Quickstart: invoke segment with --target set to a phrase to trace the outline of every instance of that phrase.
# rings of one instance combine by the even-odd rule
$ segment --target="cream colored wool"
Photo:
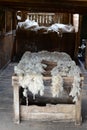
[[[26,52],[22,57],[18,65],[14,67],[14,71],[19,77],[19,81],[20,85],[24,88],[28,88],[29,92],[30,90],[34,96],[40,92],[40,95],[43,95],[44,91],[43,78],[42,73],[46,71],[44,69],[46,66],[46,64],[42,64],[41,61],[43,60],[52,61],[57,63],[57,66],[53,68],[51,72],[52,78],[52,86],[51,88],[53,97],[58,97],[60,92],[63,91],[63,76],[75,76],[74,81],[72,85],[73,87],[69,95],[73,97],[73,101],[75,102],[79,99],[78,98],[80,91],[80,74],[81,72],[79,68],[71,58],[68,54],[61,52],[54,52],[42,51],[37,53]],[[24,96],[28,95],[27,94],[26,90],[24,90]]]
[[[27,96],[27,92],[26,88],[28,88],[29,91],[33,93],[33,97],[35,97],[36,93],[37,95],[39,91],[41,96],[44,94],[44,90],[43,79],[42,75],[38,75],[34,74],[36,75],[31,74],[33,75],[26,74],[25,76],[21,76],[23,75],[19,76],[19,81],[20,87],[21,85],[24,89],[24,92],[23,93],[26,98]]]
[[[28,17],[26,20],[22,22],[18,22],[17,29],[21,29],[30,30],[28,29],[32,30],[37,31],[41,29],[47,30],[45,31],[48,32],[50,31],[55,32],[59,32],[61,29],[62,34],[64,32],[75,32],[75,30],[74,26],[70,25],[71,24],[67,25],[69,24],[63,24],[57,23],[50,25],[52,26],[47,27],[43,26],[39,26],[38,23],[33,20],[29,20]]]
[[[78,76],[79,77],[75,76],[74,75],[74,80],[72,86],[73,84],[73,87],[69,95],[73,97],[73,102],[76,102],[78,99],[78,95],[79,97],[81,89],[80,86],[80,77]]]
[[[54,76],[52,76],[52,84],[51,89],[53,98],[54,97],[59,97],[60,92],[64,91],[63,90],[63,78],[58,74]]]

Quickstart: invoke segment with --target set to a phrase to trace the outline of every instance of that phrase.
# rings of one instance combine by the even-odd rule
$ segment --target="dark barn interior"
[[[82,34],[85,27],[85,22],[83,27],[81,26],[83,15],[87,14],[86,13],[86,1],[82,2],[69,0],[65,1],[59,1],[57,2],[56,0],[52,2],[52,1],[28,1],[26,0],[25,4],[23,1],[0,1],[0,10],[1,18],[0,16],[1,21],[0,26],[0,31],[1,37],[0,35],[1,42],[0,53],[0,68],[1,68],[9,62],[15,58],[17,59],[21,55],[24,53],[23,49],[32,51],[48,50],[51,51],[55,50],[59,51],[63,51],[71,55],[71,57],[76,59],[78,54],[78,49],[81,44],[81,40],[84,39],[86,39]],[[20,22],[24,21],[27,17],[27,13],[50,13],[54,13],[52,19],[53,20],[49,23],[45,23],[48,21],[45,21],[38,24],[41,24],[43,26],[49,26],[55,23],[69,24],[73,25],[73,14],[79,14],[79,23],[78,32],[73,33],[64,33],[62,37],[61,36],[57,36],[57,33],[49,32],[51,33],[46,34],[43,29],[39,31],[38,32],[36,35],[34,31],[25,31],[24,29],[24,32],[20,30],[16,30],[17,23]],[[20,16],[21,14],[22,19],[18,21],[16,16],[18,10],[21,10],[21,13],[17,14]],[[37,49],[32,48],[32,43],[34,43]],[[39,16],[38,18],[32,18],[32,20],[40,20]],[[81,34],[81,30],[82,28],[82,32]],[[22,50],[21,48],[22,46],[23,48]],[[46,17],[45,14],[44,17]],[[41,32],[42,30],[42,34]]]
[[[25,52],[20,52],[24,50],[23,49],[33,51],[35,51],[35,49],[32,49],[32,43],[36,44],[37,51],[43,50],[47,50],[51,51],[55,50],[60,51],[64,51],[71,55],[72,58],[77,58],[78,52],[78,48],[80,44],[81,24],[83,14],[87,13],[86,12],[86,2],[80,2],[78,5],[78,2],[69,1],[63,2],[65,1],[57,1],[59,2],[53,1],[42,1],[40,2],[39,0],[37,1],[27,1],[26,0],[25,5],[23,1],[0,1],[1,10],[0,8],[1,20],[0,26],[1,28],[0,32],[1,34],[0,38],[1,44],[0,50],[1,48],[0,55],[0,68],[1,68],[16,57],[16,59]],[[47,23],[42,21],[41,25],[46,27],[58,22],[64,24],[74,24],[73,21],[73,14],[79,13],[80,16],[79,21],[79,27],[78,32],[73,33],[64,33],[62,37],[56,35],[58,34],[52,32],[47,34],[43,32],[44,30],[40,30],[36,35],[34,31],[30,31],[30,33],[24,30],[25,31],[21,33],[21,30],[16,31],[16,27],[18,22],[16,15],[18,10],[21,10],[21,15],[19,12],[19,16],[22,15],[21,21],[20,19],[21,22],[25,20],[27,16],[27,13],[54,13],[51,23]],[[33,19],[35,20],[39,19],[38,17],[37,19]],[[24,48],[21,49],[21,46],[22,47]],[[40,34],[41,32],[42,31],[42,34]],[[46,17],[45,14],[44,17]],[[29,47],[24,47],[27,46]]]
[[[67,53],[72,59],[80,68],[81,69],[81,73],[82,79],[84,76],[84,81],[80,83],[82,87],[82,99],[80,103],[81,107],[80,110],[82,115],[82,116],[82,120],[79,121],[79,119],[78,115],[81,116],[81,115],[76,114],[77,120],[76,124],[81,124],[81,128],[80,129],[85,130],[87,126],[87,109],[86,111],[87,105],[86,101],[87,99],[87,81],[86,83],[87,77],[87,49],[86,45],[87,39],[87,23],[86,25],[87,19],[87,0],[31,0],[0,0],[0,91],[1,95],[0,104],[0,119],[3,121],[0,121],[0,125],[3,130],[14,129],[20,130],[25,129],[32,129],[30,130],[37,129],[35,130],[44,129],[54,129],[56,130],[57,128],[61,130],[62,128],[66,129],[68,128],[72,129],[74,124],[70,124],[66,122],[62,126],[62,123],[54,120],[55,121],[49,123],[45,122],[34,122],[34,126],[31,120],[19,126],[15,126],[14,123],[13,118],[17,124],[18,123],[19,123],[18,117],[19,115],[21,121],[21,114],[16,111],[16,106],[20,112],[21,107],[20,109],[17,102],[17,104],[15,104],[13,99],[15,96],[15,100],[21,104],[20,102],[24,103],[22,104],[27,104],[27,98],[25,98],[20,101],[19,102],[17,92],[20,92],[19,97],[23,96],[22,93],[22,88],[17,90],[13,87],[18,85],[16,84],[15,86],[15,80],[19,80],[15,78],[14,71],[14,67],[18,64],[21,59],[21,58],[26,51],[30,51],[31,53],[35,52],[37,53],[44,50],[45,51],[54,52],[54,51]],[[51,99],[50,103],[54,103],[51,105],[58,104],[63,104],[61,103],[67,104],[68,101],[68,103],[73,105],[75,103],[70,103],[72,99],[68,97],[67,102],[64,98],[63,100],[55,98],[54,101]],[[51,25],[56,25],[57,23],[59,24],[66,25],[64,29],[69,29],[69,26],[71,30],[66,31],[62,29],[62,27],[57,30],[58,31],[50,30]],[[37,96],[37,100],[39,100],[39,106],[43,106],[40,111],[43,112],[43,107],[47,105],[45,104],[44,106],[44,98],[41,98]],[[26,29],[27,25],[25,24],[26,20],[29,20],[35,22],[34,25]],[[38,104],[38,101],[34,101],[35,104],[32,103],[31,95],[29,96],[31,103],[29,104],[31,107]],[[51,104],[47,104],[48,106],[47,111],[52,111],[49,105]],[[49,67],[50,69],[50,67],[54,66],[54,62],[51,66],[49,62],[47,63]],[[67,85],[68,84],[69,87],[69,84],[65,78],[64,80],[67,87]],[[57,111],[58,108],[52,108],[56,111]],[[49,98],[45,101],[49,102],[50,98]],[[80,130],[75,125],[74,128]],[[79,112],[79,108],[75,110]],[[14,113],[16,113],[14,118],[13,112]],[[13,110],[13,104],[14,104],[14,108],[15,110]],[[71,83],[71,79],[68,79],[70,82]],[[77,102],[76,106],[77,105],[79,107]],[[82,126],[81,123],[83,124]]]

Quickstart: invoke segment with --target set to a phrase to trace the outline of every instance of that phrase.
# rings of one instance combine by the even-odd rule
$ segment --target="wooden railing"
[[[38,22],[39,25],[43,25],[47,26],[54,23],[55,15],[55,13],[28,13],[27,16],[30,20],[36,20],[34,21]]]
[[[33,20],[37,22],[38,22],[39,25],[46,26],[53,25],[51,24],[58,23],[69,24],[73,24],[73,15],[70,13],[41,13],[27,12],[20,12],[18,13],[17,11],[17,13],[20,17],[20,13],[22,18],[21,20],[23,21],[27,18],[31,20]]]

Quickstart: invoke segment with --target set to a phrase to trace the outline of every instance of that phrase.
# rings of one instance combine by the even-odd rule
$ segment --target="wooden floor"
[[[11,77],[12,77],[14,70],[14,66],[18,63],[10,63],[4,70],[0,71],[0,114],[4,112],[7,113],[8,116],[8,113],[11,115],[9,120],[11,120],[12,122],[13,116],[13,93],[12,82],[11,84],[12,80]],[[79,65],[81,69],[82,73],[84,77],[84,82],[82,92],[82,112],[83,126],[87,128],[87,71],[84,67],[84,65],[81,61],[80,64],[81,65]],[[5,119],[3,118],[5,117],[0,115],[0,119]],[[1,126],[1,121],[0,124]]]

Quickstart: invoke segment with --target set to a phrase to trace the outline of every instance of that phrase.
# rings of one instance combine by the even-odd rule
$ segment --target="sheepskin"
[[[75,30],[74,26],[66,24],[57,23],[50,25],[52,26],[47,27],[38,25],[38,23],[33,20],[29,20],[28,17],[26,20],[22,22],[18,22],[17,29],[23,29],[27,30],[31,29],[32,30],[33,29],[35,31],[45,30],[43,31],[42,32],[46,31],[44,32],[49,32],[50,31],[59,33],[59,35],[62,33],[66,32],[71,33],[71,32],[75,32]]]
[[[57,63],[57,67],[56,65],[51,71],[52,79],[52,84],[51,88],[52,96],[55,97],[59,97],[59,93],[63,91],[63,76],[67,76],[68,77],[73,76],[74,78],[73,85],[72,83],[72,88],[69,95],[73,97],[73,102],[76,102],[80,93],[81,88],[80,87],[80,74],[81,72],[79,68],[76,64],[71,58],[69,55],[63,52],[55,52],[41,51],[37,53],[25,52],[17,66],[14,67],[14,71],[19,77],[19,83],[24,89],[23,95],[26,97],[29,95],[27,95],[27,91],[28,89],[31,93],[32,92],[34,99],[36,94],[40,93],[41,97],[44,93],[44,90],[43,77],[42,73],[45,72],[45,67],[46,69],[47,65],[42,63],[42,60],[52,61]]]

